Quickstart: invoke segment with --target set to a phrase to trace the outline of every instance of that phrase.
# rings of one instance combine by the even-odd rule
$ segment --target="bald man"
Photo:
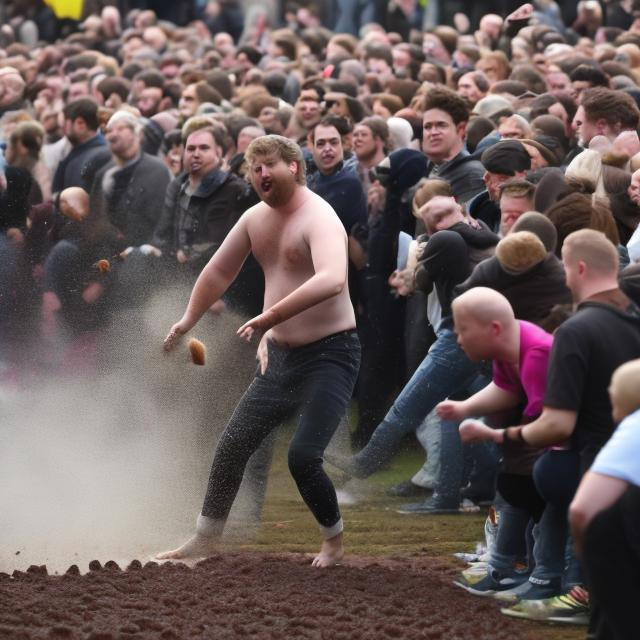
[[[458,343],[472,361],[493,360],[493,378],[491,383],[468,399],[461,401],[446,400],[437,405],[436,410],[439,416],[446,420],[459,421],[470,416],[484,416],[509,411],[517,423],[530,422],[540,414],[546,385],[546,373],[553,337],[536,325],[515,318],[511,305],[503,295],[492,289],[476,286],[452,301],[452,310]],[[519,588],[527,580],[527,575],[513,570],[514,562],[526,559],[526,530],[530,517],[535,522],[540,521],[545,505],[534,485],[532,475],[533,466],[539,454],[539,450],[523,447],[505,447],[503,467],[498,477],[498,489],[507,504],[502,508],[496,544],[492,552],[486,576],[479,580],[462,575],[455,584],[476,595],[490,595]],[[461,439],[466,440],[469,421],[465,421],[460,427]],[[472,421],[470,426],[477,429],[476,421]],[[484,424],[481,429],[490,430]]]

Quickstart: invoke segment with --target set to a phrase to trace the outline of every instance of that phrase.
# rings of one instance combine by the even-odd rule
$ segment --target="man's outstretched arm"
[[[242,216],[231,230],[220,247],[212,257],[200,274],[193,288],[187,308],[181,320],[173,325],[164,342],[164,348],[168,351],[173,348],[181,336],[189,331],[209,308],[222,296],[239,272],[251,249],[250,241],[247,229],[246,216]]]

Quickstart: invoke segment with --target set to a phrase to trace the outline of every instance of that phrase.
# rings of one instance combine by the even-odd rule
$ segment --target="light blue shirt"
[[[633,485],[640,486],[640,408],[621,421],[614,433],[595,459],[590,471],[624,480]]]

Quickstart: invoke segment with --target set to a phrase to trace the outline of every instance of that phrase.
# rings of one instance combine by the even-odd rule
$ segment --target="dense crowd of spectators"
[[[465,15],[465,3],[417,1],[256,4],[230,1],[80,4],[81,17],[62,11],[63,2],[15,1],[4,5],[0,47],[0,387],[18,386],[35,371],[68,370],[67,351],[90,353],[112,313],[174,283],[191,283],[256,196],[246,179],[245,151],[251,141],[265,134],[285,135],[304,148],[307,186],[332,204],[348,235],[350,292],[363,348],[357,391],[358,420],[352,438],[355,455],[327,457],[351,476],[365,477],[383,467],[410,433],[427,451],[425,465],[409,480],[389,489],[391,495],[422,498],[398,509],[413,516],[470,511],[491,502],[498,534],[486,558],[464,571],[456,583],[476,595],[493,595],[505,601],[504,613],[518,617],[590,624],[590,638],[636,638],[632,612],[639,595],[640,359],[640,8],[635,1],[611,2],[503,4],[500,16],[480,1]],[[260,313],[264,283],[259,264],[250,256],[216,313],[227,308],[246,317]],[[36,345],[40,360],[24,360],[26,344]]]

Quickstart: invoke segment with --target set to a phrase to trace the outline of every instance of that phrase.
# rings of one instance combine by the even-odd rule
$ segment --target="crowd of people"
[[[464,571],[455,582],[471,594],[502,599],[505,615],[589,625],[589,638],[622,640],[636,637],[633,614],[640,572],[640,8],[637,2],[502,4],[503,13],[454,13],[465,4],[397,0],[387,3],[350,2],[249,6],[227,1],[87,5],[83,19],[57,19],[55,8],[38,0],[7,3],[0,45],[0,388],[19,388],[35,372],[68,371],[91,353],[113,313],[177,282],[190,287],[204,268],[234,254],[227,239],[266,203],[279,211],[284,184],[300,199],[307,188],[329,204],[342,224],[337,231],[327,217],[327,246],[344,234],[350,311],[341,310],[340,331],[355,321],[362,357],[352,398],[358,409],[349,452],[325,454],[325,460],[351,477],[366,477],[384,467],[410,435],[425,449],[425,464],[388,494],[413,499],[397,511],[410,517],[465,513],[489,504],[496,536],[486,556]],[[303,305],[271,324],[252,324],[270,297],[267,264],[295,273],[307,268],[303,247],[273,239],[277,260],[254,229],[249,254],[211,299],[216,314],[229,310],[247,319],[244,332],[269,328],[278,337],[278,323],[309,309]],[[316,477],[289,457],[300,491],[329,537],[343,533],[333,487],[320,467],[331,433],[325,429],[322,444],[302,446]],[[311,250],[318,273],[331,261],[315,234]],[[211,485],[201,519],[225,510]],[[297,154],[264,143],[275,138],[295,143]],[[322,567],[340,559],[329,551],[318,557]],[[36,345],[37,360],[24,358],[25,344]],[[311,322],[331,324],[329,311]],[[343,402],[330,417],[336,428]],[[299,382],[309,374],[286,372]],[[320,490],[325,509],[313,500]],[[223,462],[237,473],[233,457]]]

